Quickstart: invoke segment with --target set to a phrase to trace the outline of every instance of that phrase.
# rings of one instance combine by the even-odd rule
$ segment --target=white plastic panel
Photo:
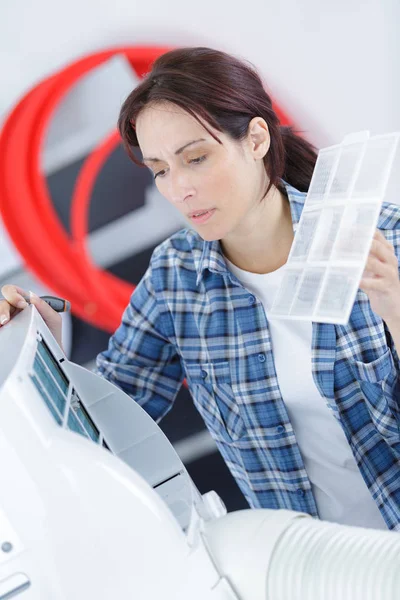
[[[319,153],[300,221],[286,266],[286,271],[273,303],[269,316],[278,318],[308,320],[344,324],[348,321],[366,262],[378,219],[399,139],[400,133],[369,137],[369,132],[359,132],[345,137],[342,144],[323,149]]]
[[[381,203],[375,203],[373,204],[360,204],[347,206],[344,212],[342,225],[337,240],[333,254],[332,259],[339,261],[352,261],[357,260],[361,262],[366,253],[368,253],[372,238],[379,215]]]
[[[381,202],[385,192],[397,144],[399,138],[399,134],[390,134],[385,136],[377,136],[369,140],[366,145],[365,152],[355,183],[353,194],[354,198],[359,199],[370,198]]]
[[[23,573],[15,573],[0,582],[0,600],[8,600],[18,595],[30,587],[31,583],[27,576]]]
[[[346,200],[350,197],[351,191],[358,168],[362,158],[364,142],[359,142],[342,146],[338,155],[338,161],[329,192],[329,197]]]
[[[314,268],[310,268],[305,270],[289,314],[300,315],[306,315],[313,314],[314,308],[319,297],[321,287],[325,273],[324,269],[316,267]]]
[[[320,318],[326,322],[335,322],[345,314],[347,320],[348,320],[358,287],[358,280],[361,275],[362,269],[358,268],[344,267],[333,267],[328,269],[326,275],[316,311]]]
[[[291,256],[293,261],[303,261],[307,259],[321,215],[320,210],[314,210],[304,214],[302,226],[297,233],[293,244]]]
[[[321,202],[326,194],[330,186],[334,170],[339,156],[340,146],[335,146],[320,150],[307,196],[308,204],[312,204]]]
[[[324,206],[320,212],[320,217],[318,227],[314,233],[314,237],[312,241],[312,248],[310,254],[310,261],[314,262],[327,261],[329,260],[332,252],[333,246],[337,238],[341,224],[344,211],[344,206]]]

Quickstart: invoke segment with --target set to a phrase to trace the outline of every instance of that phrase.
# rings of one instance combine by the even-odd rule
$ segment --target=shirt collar
[[[213,241],[203,241],[203,245],[202,252],[198,260],[195,261],[197,274],[196,285],[198,285],[205,271],[208,270],[215,273],[226,274],[230,274],[224,258],[219,240]],[[301,215],[306,197],[306,192],[301,192],[286,182],[282,180],[285,189],[289,200],[294,233],[296,231]]]

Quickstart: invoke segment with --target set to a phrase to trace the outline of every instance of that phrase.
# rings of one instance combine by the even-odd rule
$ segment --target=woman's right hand
[[[5,326],[15,315],[28,306],[26,299],[35,306],[58,343],[62,349],[62,319],[60,314],[55,311],[43,300],[31,292],[27,292],[15,285],[11,284],[6,284],[1,288],[1,292],[4,299],[0,300],[0,326]]]

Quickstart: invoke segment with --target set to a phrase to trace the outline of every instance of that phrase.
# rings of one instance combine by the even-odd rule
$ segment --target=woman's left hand
[[[364,273],[360,283],[360,287],[368,296],[372,310],[384,320],[387,322],[397,320],[400,322],[400,290],[399,267],[397,258],[395,254],[393,245],[387,241],[383,234],[378,230],[375,231],[370,251]]]

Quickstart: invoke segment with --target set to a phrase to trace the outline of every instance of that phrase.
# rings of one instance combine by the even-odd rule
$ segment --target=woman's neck
[[[276,188],[272,187],[265,199],[260,204],[259,209],[249,216],[249,220],[245,223],[227,239],[221,240],[222,251],[228,260],[243,270],[261,274],[275,271],[286,263],[294,236],[289,199]]]

